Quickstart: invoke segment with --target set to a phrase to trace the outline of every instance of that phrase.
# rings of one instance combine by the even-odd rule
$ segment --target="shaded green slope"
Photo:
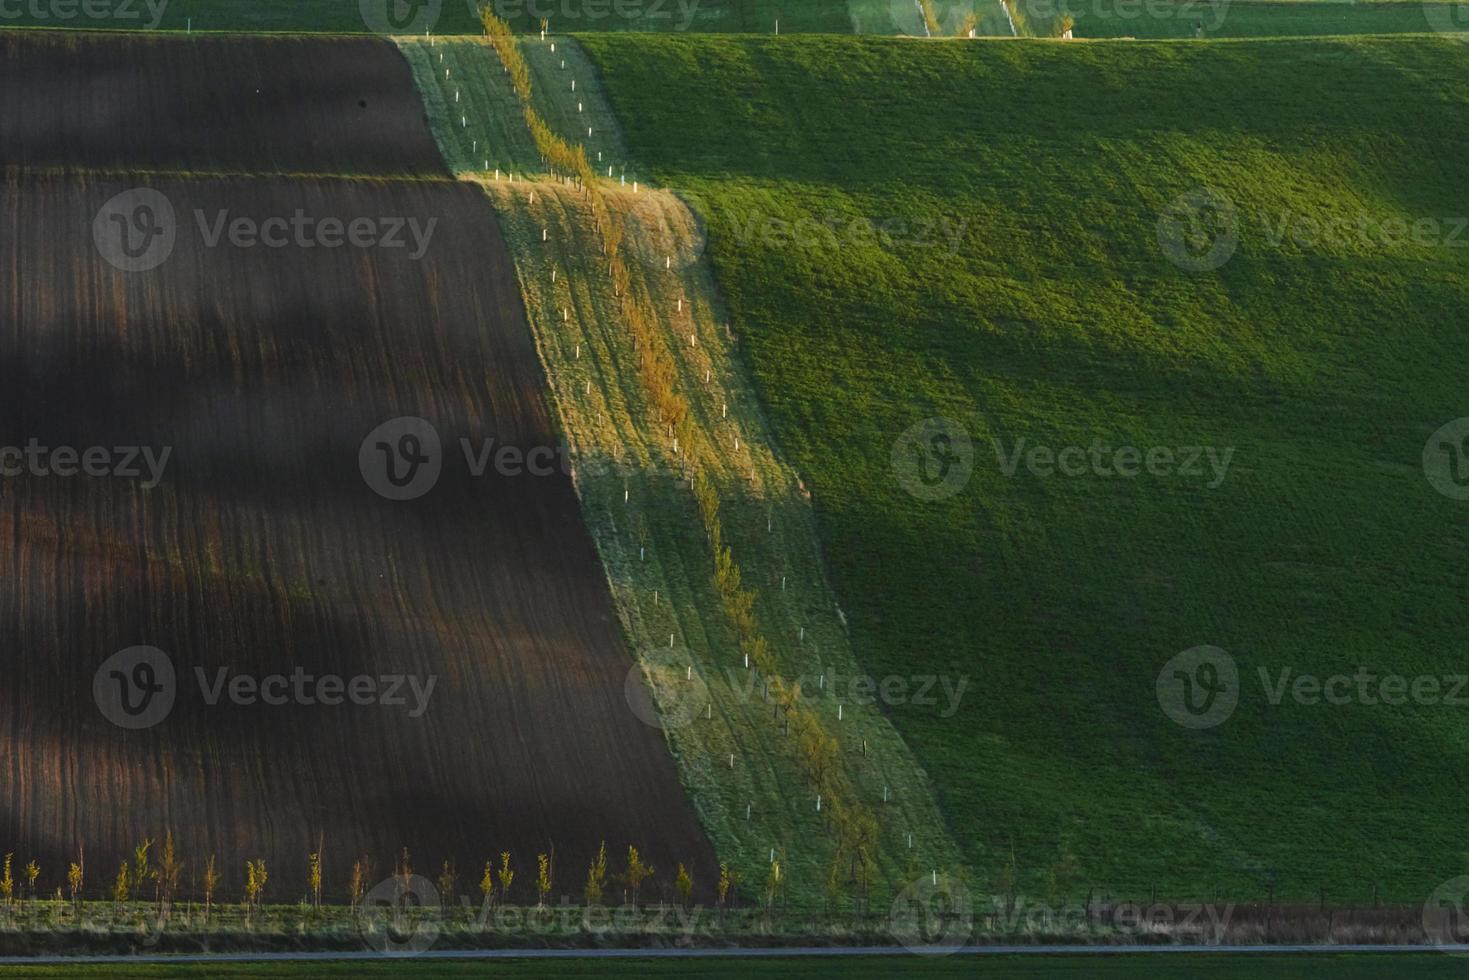
[[[487,1],[518,32],[535,33],[544,14],[553,32],[737,33],[766,34],[779,33],[925,34],[925,15],[914,0],[305,0],[44,0],[13,0],[0,6],[0,27],[174,31],[380,33],[422,36],[427,29],[438,35],[481,33],[477,11]],[[1454,5],[1446,0],[1397,0],[1360,4],[1331,0],[1085,0],[1015,0],[1020,33],[1049,34],[1060,15],[1070,13],[1075,19],[1077,37],[1193,37],[1200,26],[1209,37],[1387,33],[1453,30]],[[940,35],[962,34],[972,24],[980,35],[1009,36],[1011,30],[1000,0],[930,0]]]
[[[1467,412],[1461,338],[1469,302],[1463,133],[1469,118],[1469,49],[1439,38],[1167,44],[930,43],[844,39],[583,38],[601,68],[633,152],[710,220],[713,261],[779,436],[812,487],[858,656],[875,675],[937,672],[973,681],[954,717],[910,702],[889,709],[943,793],[949,816],[977,864],[991,871],[1013,845],[1022,881],[1034,889],[1072,853],[1084,882],[1177,896],[1293,894],[1421,901],[1438,882],[1465,869],[1457,828],[1469,706],[1271,703],[1258,672],[1420,674],[1444,677],[1463,671],[1465,505],[1433,491],[1419,462],[1430,432]],[[1223,725],[1199,731],[1177,725],[1161,710],[1154,686],[1171,656],[1203,643],[1227,649],[1241,674],[1240,705]],[[1018,446],[1171,448],[1212,447],[1227,469],[1128,477],[1003,467],[992,442],[1009,458]],[[954,496],[927,501],[907,492],[892,459],[910,425],[935,416],[958,420],[973,441],[973,473]],[[1177,197],[1208,187],[1234,210],[1239,246],[1219,269],[1187,272],[1160,245],[1160,221]],[[1397,223],[1430,222],[1434,244],[1415,242]],[[1311,221],[1339,223],[1325,238]]]

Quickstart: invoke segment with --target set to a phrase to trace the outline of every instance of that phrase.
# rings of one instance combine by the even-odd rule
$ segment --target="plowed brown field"
[[[556,847],[559,893],[577,894],[596,843],[606,838],[616,870],[628,843],[638,845],[667,883],[676,861],[691,864],[703,892],[713,881],[715,856],[682,789],[662,736],[631,713],[623,691],[630,660],[567,474],[472,474],[460,440],[526,449],[558,445],[541,368],[495,213],[479,189],[446,181],[68,175],[14,169],[0,186],[0,454],[7,447],[148,447],[172,452],[161,480],[24,471],[0,477],[0,635],[8,666],[0,697],[0,850],[39,860],[50,888],[84,844],[90,895],[105,894],[118,862],[142,839],[171,828],[179,839],[191,895],[205,857],[216,854],[225,877],[220,893],[237,900],[246,858],[266,858],[276,901],[305,894],[306,855],[324,838],[328,897],[340,900],[352,860],[371,856],[377,880],[406,845],[416,870],[435,878],[442,859],[457,859],[461,893],[471,893],[483,860],[508,850],[518,871],[514,899],[533,897],[535,853]],[[116,161],[153,169],[189,159],[236,168],[387,170],[412,162],[433,141],[408,111],[412,82],[397,67],[387,97],[401,108],[384,132],[360,134],[350,157],[308,148],[321,134],[299,116],[232,125],[149,157],[152,137],[90,133],[49,150],[18,100],[0,95],[0,161],[42,165]],[[408,248],[238,245],[206,234],[219,218],[411,219],[434,232],[421,261]],[[208,694],[221,677],[291,675],[298,667],[311,676],[436,678],[425,711],[405,684],[406,705],[238,702]],[[402,415],[428,419],[442,440],[442,476],[418,499],[389,501],[369,487],[359,467],[359,449],[374,427]],[[93,699],[94,674],[114,652],[142,643],[165,651],[178,674],[172,711],[155,726],[131,730],[110,723]],[[94,243],[94,219],[112,197],[140,186],[162,193],[175,211],[172,255],[153,271],[119,272]],[[398,55],[375,41],[311,41],[273,79],[278,92],[316,93],[336,83],[333,65]],[[200,80],[156,72],[159,86],[208,86],[216,70],[199,61]],[[15,40],[1,38],[0,94],[14,75]],[[103,49],[153,46],[164,42],[106,40]],[[147,94],[135,90],[115,111],[131,112]]]
[[[0,167],[402,175],[446,175],[406,62],[390,43],[366,38],[317,39],[196,36],[132,36],[0,31]]]

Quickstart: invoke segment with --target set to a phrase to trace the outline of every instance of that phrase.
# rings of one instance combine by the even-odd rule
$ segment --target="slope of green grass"
[[[1438,38],[1178,44],[587,37],[635,155],[707,218],[715,269],[779,440],[811,488],[858,657],[874,675],[935,672],[974,680],[955,717],[909,702],[888,709],[939,786],[949,817],[974,863],[991,874],[1012,848],[1024,888],[1039,889],[1067,854],[1077,857],[1080,883],[1181,897],[1286,895],[1421,902],[1440,881],[1467,870],[1459,818],[1468,745],[1464,706],[1271,703],[1257,673],[1452,675],[1464,669],[1465,507],[1432,490],[1419,463],[1429,433],[1466,412],[1461,336],[1469,299],[1463,133],[1469,120],[1469,48]],[[1226,475],[1076,475],[1000,465],[1023,438],[1030,447],[1207,447],[1234,452]],[[1218,728],[1186,730],[1161,711],[1154,685],[1171,656],[1203,643],[1229,650],[1242,677],[1239,708]],[[1159,242],[1160,217],[1178,196],[1207,185],[1226,196],[1238,213],[1238,251],[1217,271],[1190,272],[1170,262]],[[930,501],[906,492],[892,459],[910,425],[935,416],[959,420],[973,440],[973,473],[955,496]],[[1363,220],[1392,233],[1394,220],[1439,222],[1440,246],[1346,234],[1315,241],[1306,220]]]
[[[1414,0],[1385,0],[1381,2],[1354,3],[1349,0],[1107,0],[1018,0],[1020,10],[1042,23],[1051,12],[1071,13],[1075,20],[1074,34],[1078,38],[1105,38],[1122,37],[1155,38],[1304,36],[1418,33],[1451,29],[1452,5]]]
[[[541,165],[534,141],[522,114],[516,92],[493,51],[483,40],[462,38],[429,40],[415,38],[401,40],[399,47],[410,64],[419,91],[424,100],[428,120],[447,165],[456,173],[474,172],[492,174],[497,170],[506,174],[537,172]]]

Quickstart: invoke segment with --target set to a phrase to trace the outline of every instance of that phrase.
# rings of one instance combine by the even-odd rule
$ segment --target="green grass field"
[[[1023,889],[1039,893],[1064,855],[1075,855],[1081,882],[1145,897],[1280,896],[1417,903],[1469,862],[1457,829],[1468,750],[1463,706],[1271,703],[1256,673],[1453,675],[1463,663],[1466,533],[1463,506],[1432,490],[1419,462],[1429,433],[1466,412],[1460,340],[1466,303],[1465,158],[1457,134],[1469,120],[1469,48],[1438,38],[1166,44],[936,43],[828,38],[795,40],[586,36],[635,155],[709,220],[714,267],[778,438],[813,492],[829,559],[859,659],[876,676],[930,671],[974,678],[957,716],[899,703],[888,711],[940,788],[948,818],[974,864],[992,880],[1013,851]],[[1235,452],[1222,483],[1212,475],[1078,475],[1000,466],[1022,438],[1026,447],[1206,447]],[[1162,712],[1154,688],[1165,661],[1201,643],[1229,650],[1243,679],[1238,710],[1218,728],[1186,730]],[[931,502],[906,492],[891,459],[905,429],[938,415],[960,421],[973,440],[973,474],[956,495]],[[1190,273],[1160,247],[1160,219],[1176,198],[1201,186],[1216,188],[1238,209],[1238,251],[1218,270]],[[1310,220],[1367,221],[1390,236],[1394,220],[1437,222],[1439,245],[1312,235]]]
[[[1163,980],[1226,980],[1264,978],[1283,980],[1328,977],[1352,980],[1408,971],[1427,980],[1462,976],[1463,959],[1434,953],[1406,954],[1268,955],[1222,953],[1192,956],[1159,954],[1073,956],[1005,955],[982,957],[872,957],[724,959],[587,959],[450,961],[393,959],[288,963],[122,966],[1,967],[8,976],[47,977],[100,976],[123,978],[181,977],[358,977],[401,976],[408,967],[414,976],[452,978],[489,976],[538,977],[663,977],[744,978],[757,969],[760,975],[781,978],[841,977],[850,980],[880,980],[900,971],[904,977],[939,978],[984,976],[988,978],[1119,978],[1145,975]]]
[[[28,0],[0,7],[0,27],[38,27],[125,30],[422,34],[427,28],[441,35],[480,34],[475,0],[377,0],[366,8],[355,0],[95,0],[96,7],[59,0]],[[1076,18],[1076,37],[1192,38],[1200,25],[1210,37],[1393,33],[1451,29],[1452,3],[1429,0],[1430,9],[1446,11],[1440,21],[1425,15],[1424,4],[1411,0],[1359,3],[1332,0],[1018,0],[1018,32],[1047,35],[1056,16],[1069,12]],[[680,0],[540,0],[553,32],[748,33],[779,33],[878,34],[924,35],[929,30],[914,0]],[[980,36],[1010,36],[1011,28],[999,0],[932,0],[939,33],[953,35],[971,22]],[[518,32],[535,33],[540,27],[529,0],[495,0],[497,10]]]
[[[1197,36],[1228,38],[1251,37],[1423,33],[1448,28],[1453,8],[1446,4],[1426,4],[1412,0],[1358,3],[1343,0],[1166,0],[1018,0],[1022,12],[1031,13],[1039,24],[1052,12],[1070,12],[1074,17],[1076,38],[1191,38]]]
[[[366,5],[354,0],[94,0],[102,16],[83,16],[80,5],[59,0],[28,0],[0,8],[0,26],[186,30],[211,31],[364,33],[369,32],[420,34],[431,25],[435,34],[480,34],[476,11],[481,0],[372,0]],[[803,0],[793,4],[772,0],[621,0],[617,4],[594,0],[493,0],[496,9],[517,31],[538,32],[539,20],[531,10],[549,10],[552,31],[742,32],[772,33],[779,15],[782,33],[813,32],[844,33],[852,30],[846,0]]]

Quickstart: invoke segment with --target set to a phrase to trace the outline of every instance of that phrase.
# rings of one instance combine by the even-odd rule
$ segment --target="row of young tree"
[[[108,894],[114,905],[153,903],[165,919],[187,884],[184,865],[170,830],[157,851],[153,838],[145,839],[120,863]],[[637,847],[629,844],[622,870],[610,870],[605,840],[587,869],[580,895],[588,906],[603,904],[619,892],[623,904],[639,905],[644,887],[656,875],[656,868],[645,861]],[[41,887],[42,868],[34,858],[18,869],[13,851],[0,858],[0,907],[9,910],[42,900]],[[485,860],[477,888],[484,907],[510,905],[517,872],[510,852],[502,851],[497,861]],[[271,877],[264,858],[245,860],[240,906],[248,912],[260,910]],[[85,848],[67,868],[65,888],[57,886],[51,898],[80,909],[87,887]],[[218,904],[221,876],[215,855],[210,855],[201,869],[193,896],[203,905],[206,922]],[[321,849],[307,854],[307,870],[301,901],[315,909],[321,909],[327,897]],[[372,861],[364,855],[355,861],[342,895],[352,907],[360,905],[375,883]],[[536,856],[534,892],[537,908],[546,908],[555,886],[555,848]],[[435,882],[440,903],[453,906],[461,896],[457,864],[453,858],[443,861]],[[741,876],[724,863],[720,865],[718,892],[720,907],[735,904]],[[409,849],[404,848],[394,859],[391,877],[406,893],[417,876]],[[672,886],[682,905],[689,906],[695,887],[694,875],[681,861],[672,876]]]
[[[828,877],[829,892],[835,882],[852,884],[859,901],[866,898],[874,869],[880,828],[872,811],[857,799],[841,760],[840,745],[813,710],[803,703],[799,691],[781,681],[778,665],[756,614],[757,592],[744,583],[742,571],[724,537],[717,490],[701,463],[716,458],[697,426],[687,398],[678,389],[679,367],[662,339],[651,297],[641,282],[634,277],[622,253],[623,229],[604,197],[583,147],[570,144],[553,133],[532,106],[529,69],[509,26],[487,9],[483,15],[486,34],[512,79],[537,148],[554,175],[570,179],[588,197],[613,290],[636,350],[640,377],[671,451],[691,477],[694,494],[712,551],[714,577],[723,608],[737,635],[739,652],[760,673],[783,721],[836,845]],[[771,877],[777,890],[782,879],[779,865],[774,862]]]

